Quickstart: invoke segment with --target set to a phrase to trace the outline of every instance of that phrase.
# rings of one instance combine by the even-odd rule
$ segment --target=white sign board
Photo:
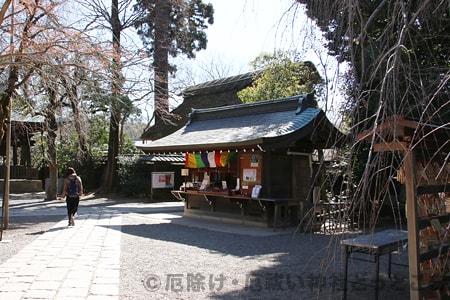
[[[174,184],[174,172],[152,172],[152,187],[153,189],[158,188],[173,188]]]

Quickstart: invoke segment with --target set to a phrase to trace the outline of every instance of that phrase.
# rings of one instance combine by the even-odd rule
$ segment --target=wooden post
[[[6,138],[5,169],[4,187],[2,207],[2,223],[1,231],[8,229],[9,225],[9,204],[10,182],[10,157],[11,135],[11,120],[12,98],[11,94],[7,107],[7,111],[8,115],[6,116],[7,120]],[[15,5],[14,1],[10,1],[11,7],[11,30],[10,41],[11,67],[14,61],[14,23]]]
[[[407,212],[406,211],[408,234],[408,247],[409,269],[409,275],[410,297],[411,300],[420,300],[419,279],[419,234],[417,216],[417,200],[416,189],[415,166],[415,159],[414,150],[410,149],[405,152],[405,161],[404,163],[405,171],[406,206]]]

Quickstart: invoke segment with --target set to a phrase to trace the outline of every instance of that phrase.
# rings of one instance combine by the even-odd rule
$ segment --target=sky
[[[193,65],[201,66],[217,58],[223,63],[234,65],[234,73],[249,71],[249,63],[262,53],[267,52],[271,53],[279,49],[289,50],[299,44],[298,33],[291,30],[294,23],[298,27],[298,15],[306,20],[302,13],[292,7],[294,0],[204,0],[203,3],[211,3],[214,8],[214,23],[206,31],[208,39],[207,49],[197,53],[197,57]]]
[[[337,72],[338,68],[335,59],[327,55],[327,49],[323,47],[322,33],[314,26],[312,21],[306,17],[303,6],[299,4],[294,0],[203,0],[204,3],[211,3],[214,8],[214,23],[205,30],[208,38],[207,49],[196,53],[196,59],[188,59],[182,56],[172,61],[177,67],[176,78],[171,78],[175,92],[169,101],[170,109],[176,108],[183,100],[179,92],[186,87],[220,78],[237,75],[252,71],[250,64],[254,59],[262,53],[273,53],[280,50],[295,51],[303,61],[310,61],[314,63],[322,77],[327,79],[329,84],[327,101],[318,105],[328,114],[336,110],[341,98],[337,82],[339,77]],[[150,120],[153,112],[153,101],[144,101],[139,106],[144,113],[143,117]],[[141,44],[140,40],[136,38],[136,45]]]
[[[239,74],[251,71],[249,64],[260,54],[264,52],[272,53],[277,50],[295,51],[301,55],[301,59],[312,61],[316,66],[323,78],[327,78],[329,82],[329,97],[330,101],[323,105],[328,107],[321,107],[326,111],[335,109],[340,95],[337,82],[338,78],[338,66],[335,59],[327,54],[327,50],[323,45],[322,33],[314,26],[312,21],[307,18],[302,6],[296,4],[295,0],[203,0],[204,3],[211,3],[214,8],[214,23],[206,31],[208,39],[207,49],[198,52],[195,60],[189,62],[194,71],[196,77],[195,84],[207,81],[204,76],[204,68],[213,60],[230,68],[225,77]]]
[[[214,8],[214,23],[206,29],[208,42],[207,49],[197,52],[194,61],[182,56],[173,61],[177,67],[177,79],[173,79],[172,85],[176,91],[170,102],[171,110],[183,102],[178,92],[188,86],[220,78],[236,75],[251,71],[250,62],[262,53],[273,53],[278,50],[295,51],[302,60],[313,62],[323,78],[327,79],[329,83],[329,91],[331,102],[326,102],[326,107],[322,107],[327,113],[333,104],[334,99],[340,98],[336,82],[339,78],[337,74],[337,64],[334,58],[327,55],[327,51],[323,46],[322,33],[313,26],[313,22],[307,18],[302,5],[294,0],[201,0],[205,3],[211,3]],[[150,119],[153,112],[153,102],[144,98],[139,106],[144,112],[144,118]],[[126,40],[137,48],[142,47],[142,42],[132,29],[130,36]],[[142,68],[137,70],[133,68],[129,72],[140,80],[148,74]],[[216,70],[213,75],[208,74],[212,69]]]
[[[280,20],[284,14],[292,4],[293,0],[214,0],[205,0],[213,5],[215,12],[214,24],[206,30],[208,38],[208,46],[206,50],[198,54],[199,58],[206,55],[218,55],[233,59],[236,64],[246,64],[251,61],[262,52],[271,52],[276,49],[290,47],[289,35],[285,33],[284,22]],[[280,37],[284,35],[285,40]]]

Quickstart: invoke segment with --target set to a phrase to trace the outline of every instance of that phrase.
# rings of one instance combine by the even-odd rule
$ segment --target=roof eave
[[[256,140],[237,142],[211,143],[207,144],[184,145],[162,146],[150,146],[146,147],[144,146],[139,148],[146,153],[175,153],[179,152],[181,153],[203,151],[220,151],[252,149],[257,148],[259,149],[263,143],[263,139],[254,139]]]

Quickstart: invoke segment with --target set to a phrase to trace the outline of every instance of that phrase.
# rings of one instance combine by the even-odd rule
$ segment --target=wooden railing
[[[34,180],[39,179],[39,174],[37,169],[32,167],[24,166],[10,166],[10,179],[23,179]],[[0,165],[0,179],[4,179],[5,177],[5,167],[4,165]]]

